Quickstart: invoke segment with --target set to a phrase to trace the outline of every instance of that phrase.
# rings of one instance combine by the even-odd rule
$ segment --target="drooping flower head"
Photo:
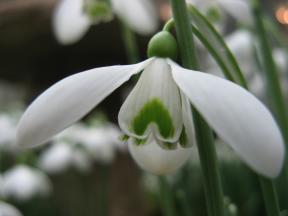
[[[87,32],[92,25],[101,22],[106,22],[112,19],[114,13],[135,32],[144,35],[148,35],[156,31],[158,24],[156,11],[151,0],[80,0],[61,0],[58,6],[57,6],[53,15],[53,29],[55,36],[59,43],[66,45],[68,44],[72,44],[80,40]]]
[[[181,166],[190,156],[190,147],[195,141],[195,135],[191,110],[192,104],[223,141],[229,144],[241,158],[245,162],[254,170],[268,177],[274,177],[278,175],[282,167],[284,155],[284,144],[278,126],[267,108],[256,98],[250,93],[241,87],[227,80],[201,72],[185,69],[174,62],[177,55],[177,44],[173,36],[168,32],[157,33],[150,41],[148,53],[149,59],[138,64],[97,68],[73,75],[62,80],[55,84],[39,96],[28,108],[20,120],[18,128],[18,136],[19,144],[23,146],[30,146],[39,145],[80,119],[116,89],[129,79],[132,75],[142,72],[140,78],[120,109],[118,119],[120,127],[127,136],[130,151],[133,157],[141,167],[155,174],[167,174],[173,172]]]
[[[17,165],[3,174],[2,183],[2,193],[3,197],[8,198],[12,198],[19,201],[27,201],[33,198],[41,196],[46,196],[50,194],[52,188],[51,183],[47,176],[39,170],[30,167],[25,165]]]

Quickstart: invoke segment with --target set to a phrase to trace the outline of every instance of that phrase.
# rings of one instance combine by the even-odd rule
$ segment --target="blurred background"
[[[81,216],[104,215],[115,216],[149,215],[153,216],[170,215],[164,209],[171,208],[171,215],[205,215],[205,203],[198,158],[196,150],[188,163],[174,175],[162,178],[141,171],[130,156],[125,142],[121,140],[121,133],[117,126],[117,115],[122,103],[136,80],[132,79],[106,99],[81,122],[76,124],[52,140],[49,144],[33,149],[20,149],[15,146],[14,133],[19,118],[29,103],[38,95],[55,82],[69,75],[96,67],[131,63],[125,44],[122,21],[116,14],[110,22],[101,22],[91,26],[85,35],[77,42],[64,46],[56,39],[52,26],[52,19],[59,0],[0,0],[0,193],[0,201],[9,203],[18,209],[25,216],[51,215],[56,216]],[[260,198],[258,184],[253,173],[225,146],[220,141],[217,145],[220,160],[226,203],[231,215],[264,215],[263,202]],[[279,0],[263,0],[266,12],[279,30],[287,43],[288,25],[288,2]],[[164,0],[153,1],[157,15],[157,32],[170,16],[169,4]],[[139,60],[146,59],[146,47],[152,34],[144,35],[134,34],[139,53]],[[220,31],[225,37],[241,27],[228,14],[225,22],[221,24]],[[281,57],[279,65],[287,76],[287,54]],[[275,42],[278,51],[283,47]],[[201,55],[208,55],[200,49]],[[204,62],[209,61],[209,57],[205,58]]]

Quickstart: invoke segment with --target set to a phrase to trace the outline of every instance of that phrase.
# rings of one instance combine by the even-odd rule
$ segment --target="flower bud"
[[[154,57],[170,58],[174,60],[177,58],[177,43],[175,39],[172,34],[167,31],[161,31],[152,37],[148,45],[148,58],[156,56]]]

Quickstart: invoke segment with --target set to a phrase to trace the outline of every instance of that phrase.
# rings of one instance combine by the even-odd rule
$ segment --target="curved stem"
[[[169,32],[173,30],[171,29],[175,27],[175,23],[173,18],[172,18],[168,20],[165,24],[163,28],[163,31],[169,31]]]

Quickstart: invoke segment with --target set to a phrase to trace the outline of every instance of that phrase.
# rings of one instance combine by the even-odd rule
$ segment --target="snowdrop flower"
[[[122,151],[126,150],[125,147],[120,139],[121,133],[117,127],[110,123],[103,123],[105,124],[98,125],[94,127],[89,127],[79,124],[75,127],[75,126],[67,129],[61,133],[56,137],[56,140],[62,140],[79,145],[81,145],[88,154],[97,161],[105,164],[109,164],[113,162],[116,154],[117,149],[118,150]]]
[[[121,136],[113,137],[113,136],[117,134],[113,134],[109,133],[109,131],[104,128],[90,128],[83,131],[80,143],[84,146],[94,159],[101,163],[108,164],[112,163],[113,162],[116,155],[116,147],[115,143],[119,141],[119,137]],[[109,134],[107,134],[108,131]]]
[[[6,114],[0,114],[0,135],[1,133],[0,140],[0,148],[4,147],[2,146],[8,147],[7,143],[8,144],[11,145],[14,141],[15,143],[15,136],[16,124],[13,124],[13,122],[11,118]]]
[[[249,3],[245,0],[187,0],[187,3],[194,5],[205,12],[209,11],[209,9],[214,8],[218,8],[224,11],[228,14],[233,17],[240,22],[247,24],[253,23],[252,22],[252,16],[250,12]]]
[[[0,84],[0,101],[1,105],[0,110],[2,111],[6,111],[6,110],[10,112],[11,110],[22,109],[24,103],[23,102],[27,92],[26,91],[21,85],[16,85],[9,82],[3,81],[1,79]]]
[[[277,177],[282,167],[284,155],[284,144],[278,126],[267,108],[256,98],[250,93],[241,87],[229,81],[212,75],[183,68],[173,61],[177,54],[177,45],[173,36],[167,32],[160,32],[151,39],[148,51],[149,59],[137,64],[96,68],[70,76],[55,84],[39,96],[28,108],[20,120],[17,133],[19,145],[26,146],[34,146],[43,143],[61,131],[81,118],[133,75],[143,71],[136,85],[120,109],[118,119],[120,127],[129,140],[129,149],[137,163],[147,170],[157,174],[171,173],[189,158],[191,148],[184,148],[191,146],[194,141],[194,131],[191,112],[190,103],[193,105],[215,131],[219,137],[231,146],[244,162],[256,171],[268,177]],[[169,168],[165,165],[167,160],[160,151],[156,149],[160,145],[171,161]],[[154,146],[154,150],[149,149],[148,145]],[[152,165],[152,157],[156,164]]]
[[[13,198],[20,201],[26,201],[36,196],[48,196],[51,191],[51,184],[48,178],[40,171],[36,169],[29,167],[25,165],[19,165],[7,171],[3,175],[2,183],[2,187],[3,196],[7,198]]]
[[[62,142],[63,143],[56,143],[52,144],[49,148],[42,153],[39,159],[39,164],[40,168],[44,170],[46,172],[52,174],[57,174],[69,169],[70,168],[75,168],[80,171],[83,172],[87,172],[91,169],[92,163],[91,159],[89,158],[87,154],[85,154],[83,150],[79,149],[79,147],[74,146],[70,143],[66,143]]]
[[[56,38],[60,43],[65,45],[74,43],[80,40],[86,33],[89,29],[91,25],[96,24],[102,21],[109,21],[112,17],[110,10],[113,10],[118,17],[137,33],[144,35],[150,34],[156,31],[157,27],[157,15],[155,9],[151,0],[111,0],[110,4],[107,0],[97,0],[93,2],[90,0],[61,0],[55,11],[53,18],[53,28]],[[99,18],[96,14],[100,13]]]
[[[17,209],[13,206],[5,202],[0,201],[0,216],[22,216],[22,215],[18,209]]]

